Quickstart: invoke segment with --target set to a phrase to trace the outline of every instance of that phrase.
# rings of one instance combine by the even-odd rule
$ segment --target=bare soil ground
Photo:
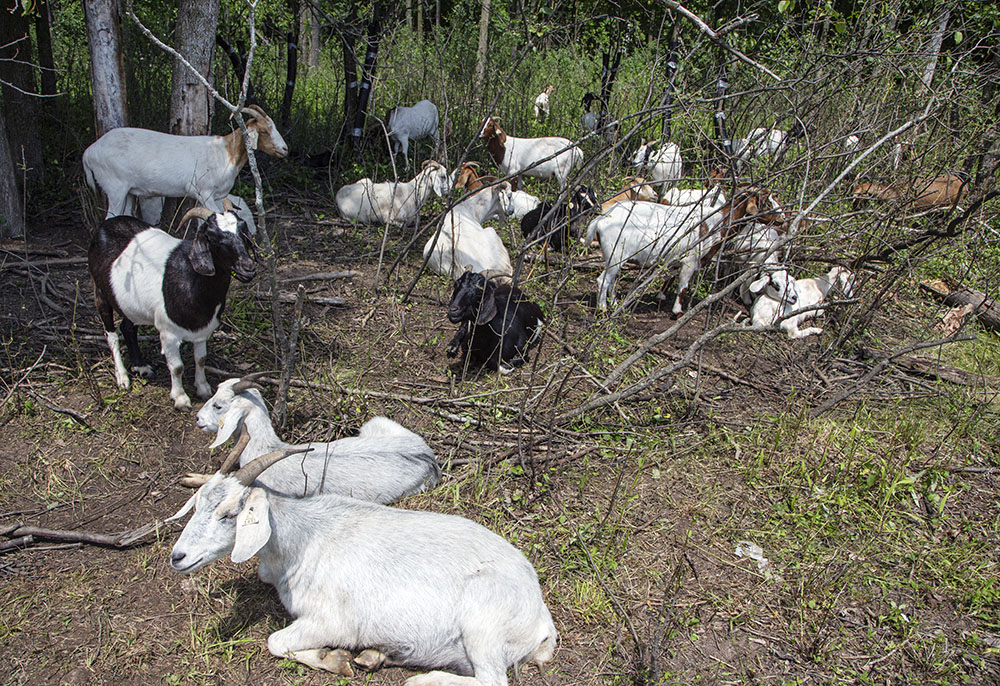
[[[594,259],[573,274],[537,262],[525,287],[547,303],[548,335],[532,363],[509,376],[467,374],[443,353],[454,327],[444,317],[451,286],[442,278],[424,274],[405,305],[398,297],[417,272],[423,239],[390,271],[410,232],[391,231],[380,269],[381,230],[341,225],[330,205],[304,198],[278,208],[270,218],[281,248],[280,278],[341,269],[360,270],[358,278],[307,283],[310,296],[344,298],[348,307],[306,304],[295,378],[315,386],[291,388],[286,440],[347,437],[374,414],[387,415],[424,436],[446,470],[441,487],[398,505],[464,515],[504,535],[535,564],[560,634],[560,646],[544,677],[548,684],[645,683],[995,683],[1000,676],[997,467],[1000,437],[991,395],[983,386],[957,387],[888,370],[831,412],[811,420],[807,410],[854,383],[872,366],[849,347],[830,349],[839,325],[828,316],[826,335],[794,343],[771,335],[728,334],[709,345],[694,365],[630,400],[558,426],[552,419],[595,393],[595,381],[671,320],[652,300],[613,320],[593,310]],[[27,243],[4,244],[0,264],[4,399],[0,428],[0,532],[17,524],[108,533],[127,531],[170,515],[190,496],[177,477],[217,465],[192,416],[172,410],[168,377],[154,338],[143,342],[158,376],[123,393],[116,388],[85,265],[65,259],[83,256],[89,237],[76,213],[63,207],[42,218]],[[395,668],[346,680],[271,657],[265,637],[290,621],[272,589],[258,581],[254,565],[219,561],[188,578],[169,570],[169,551],[182,525],[175,522],[141,545],[123,550],[39,541],[24,549],[0,551],[0,673],[9,684],[214,683],[400,683],[410,673]],[[232,375],[274,367],[274,346],[263,275],[250,287],[234,283],[224,325],[209,344],[209,364]],[[861,342],[887,351],[932,328],[939,314],[914,296],[899,294],[896,314],[871,324]],[[645,359],[629,379],[676,359],[709,324],[703,316]],[[735,554],[744,539],[761,545],[768,565]],[[715,322],[740,310],[729,303],[709,315]],[[522,676],[527,685],[544,682],[530,667]]]

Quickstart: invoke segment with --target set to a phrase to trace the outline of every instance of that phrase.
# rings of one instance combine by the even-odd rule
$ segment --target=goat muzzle
[[[250,256],[239,258],[233,268],[233,273],[236,279],[242,283],[248,283],[255,278],[257,271],[255,262]]]

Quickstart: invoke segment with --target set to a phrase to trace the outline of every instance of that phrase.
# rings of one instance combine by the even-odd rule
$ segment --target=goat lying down
[[[520,289],[509,284],[497,285],[483,275],[467,269],[456,282],[448,309],[448,320],[461,326],[447,348],[448,357],[453,357],[461,351],[472,367],[483,367],[507,373],[527,361],[527,353],[539,340],[544,322],[544,317],[540,307],[529,300]]]
[[[853,297],[854,287],[854,278],[853,273],[841,266],[835,266],[826,275],[816,278],[794,279],[794,290],[790,284],[784,297],[765,288],[764,282],[770,275],[763,276],[751,285],[750,291],[758,296],[751,309],[751,323],[756,326],[772,326],[776,324],[791,340],[822,333],[823,329],[819,327],[799,328],[806,320],[823,315],[823,309],[813,310],[789,317],[789,313],[817,305],[823,302],[831,289],[837,289],[848,298]],[[793,293],[796,297],[789,297],[786,293]]]
[[[512,191],[508,181],[479,190],[455,205],[443,218],[439,235],[430,237],[424,247],[423,254],[429,268],[436,273],[456,279],[463,273],[463,269],[468,265],[473,271],[508,275],[514,272],[508,251],[494,229],[481,225],[487,218],[494,215],[509,216],[512,212]]]
[[[385,417],[375,417],[361,426],[358,436],[325,443],[288,444],[281,440],[274,430],[258,385],[249,378],[227,380],[220,383],[214,395],[198,412],[197,423],[203,431],[216,434],[212,449],[235,438],[241,466],[261,455],[278,450],[310,449],[304,456],[280,462],[262,474],[258,484],[278,493],[300,497],[323,493],[332,493],[383,504],[436,487],[442,473],[433,452],[420,436]],[[186,485],[201,485],[207,477],[199,479],[199,475],[189,475]]]
[[[315,668],[347,675],[352,673],[350,656],[344,650],[366,650],[357,661],[376,655],[375,664],[441,670],[408,678],[407,686],[507,686],[507,670],[532,661],[540,667],[553,656],[557,634],[531,563],[507,541],[475,522],[457,516],[392,508],[329,494],[295,499],[254,485],[267,468],[293,451],[284,451],[259,457],[233,474],[217,471],[173,518],[195,511],[171,551],[170,566],[185,575],[229,554],[237,564],[258,555],[260,580],[275,586],[293,622],[268,636],[267,649],[277,657],[288,658]]]
[[[433,193],[441,196],[447,193],[449,177],[446,169],[436,161],[428,160],[423,163],[422,171],[408,182],[385,182],[377,183],[366,177],[338,189],[335,198],[339,213],[345,219],[367,224],[388,224],[394,226],[402,226],[419,219],[420,210]]]

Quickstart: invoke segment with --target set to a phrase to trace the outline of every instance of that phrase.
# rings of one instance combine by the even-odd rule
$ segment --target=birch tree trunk
[[[477,96],[481,91],[482,83],[484,79],[488,46],[488,33],[490,13],[490,4],[491,0],[481,0],[482,4],[479,31],[479,37],[475,70],[474,91]]]
[[[321,46],[320,17],[310,9],[308,9],[310,25],[309,26],[309,43],[308,64],[310,68],[316,68],[319,64]]]
[[[90,52],[90,73],[93,96],[97,138],[112,129],[127,126],[126,92],[122,52],[120,21],[121,9],[118,0],[83,0],[83,4]]]
[[[15,166],[7,140],[7,134],[3,116],[2,109],[0,109],[0,237],[4,238],[23,235],[24,231],[22,201],[17,187]]]
[[[212,63],[219,6],[219,0],[179,0],[174,48],[204,77],[211,83],[212,79]],[[209,114],[209,96],[207,90],[192,72],[177,59],[174,60],[168,132],[178,135],[207,135],[210,129]]]
[[[932,35],[929,47],[929,57],[923,73],[921,77],[922,85],[919,92],[923,94],[930,90],[933,80],[944,35],[950,16],[950,9],[945,8],[942,12],[938,20],[938,24],[935,31]]]

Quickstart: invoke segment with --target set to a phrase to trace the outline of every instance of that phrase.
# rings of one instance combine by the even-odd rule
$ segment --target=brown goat
[[[625,185],[619,192],[601,204],[601,212],[607,212],[616,202],[635,200],[653,202],[657,202],[657,196],[655,190],[647,183],[646,179],[639,177],[628,177],[624,180]]]
[[[465,189],[469,191],[475,191],[487,185],[492,185],[498,182],[498,177],[491,175],[479,175],[477,171],[479,164],[476,162],[462,162],[455,183],[455,189]]]
[[[856,184],[853,191],[854,196],[898,202],[904,209],[925,210],[953,207],[959,201],[964,191],[965,181],[953,173],[944,173],[932,179],[916,179],[908,184],[884,185],[865,182]]]

